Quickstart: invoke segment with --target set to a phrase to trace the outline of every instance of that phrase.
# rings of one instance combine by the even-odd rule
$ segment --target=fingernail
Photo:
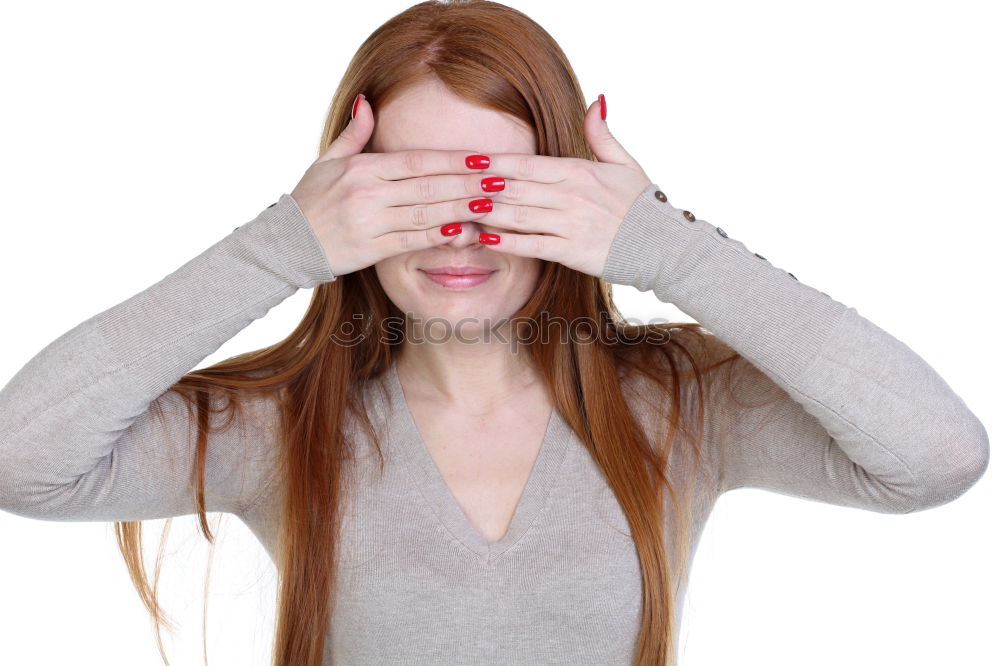
[[[462,223],[451,223],[441,227],[441,234],[444,236],[453,236],[459,234],[462,230]]]
[[[478,154],[474,154],[467,157],[465,161],[468,168],[475,169],[488,168],[490,164],[490,158],[487,156]]]
[[[353,104],[351,115],[352,120],[355,118],[357,109],[362,98],[364,98],[364,94],[358,93]]]
[[[481,186],[484,192],[494,192],[503,190],[505,187],[505,180],[501,177],[488,177],[481,180]]]
[[[481,232],[479,236],[479,243],[483,244],[492,245],[498,244],[500,242],[500,238],[498,234],[489,233]]]
[[[469,208],[473,213],[488,212],[492,211],[493,203],[491,199],[486,198],[482,199],[478,199],[474,200],[469,203]]]
[[[607,107],[605,98],[604,94],[600,94],[599,97],[601,112],[601,116],[602,120],[606,121],[607,117]]]

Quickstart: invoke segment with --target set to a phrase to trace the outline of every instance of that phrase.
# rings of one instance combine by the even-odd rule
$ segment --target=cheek
[[[379,261],[374,264],[376,271],[380,277],[391,278],[395,275],[400,276],[416,252],[413,251],[403,253],[390,256]],[[399,279],[399,276],[394,279]]]
[[[537,288],[543,264],[542,260],[531,258],[511,257],[508,269],[510,282],[507,288],[510,301],[508,305],[518,307],[526,301]]]
[[[516,275],[519,283],[523,283],[529,288],[533,289],[542,269],[542,261],[534,258],[518,257],[512,257],[511,264],[511,270],[512,274]]]
[[[374,268],[379,281],[383,288],[390,296],[397,293],[404,287],[405,279],[405,261],[402,255],[395,255],[375,263]]]

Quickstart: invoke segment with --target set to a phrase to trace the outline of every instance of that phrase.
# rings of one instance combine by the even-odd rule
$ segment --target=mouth
[[[496,269],[473,266],[446,266],[438,268],[418,269],[432,282],[449,289],[465,289],[477,286],[485,282],[495,273]]]

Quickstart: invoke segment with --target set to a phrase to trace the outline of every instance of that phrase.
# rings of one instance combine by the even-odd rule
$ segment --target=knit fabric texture
[[[381,380],[388,394],[366,389],[371,418],[379,429],[386,466],[381,474],[377,455],[359,455],[349,469],[335,614],[329,630],[325,664],[630,664],[639,628],[642,589],[639,563],[628,522],[601,471],[556,409],[506,535],[489,543],[464,515],[421,439],[393,365]],[[780,398],[761,421],[708,411],[705,445],[710,452],[723,429],[733,443],[718,472],[725,482],[697,487],[690,556],[718,495],[740,487],[761,488],[800,498],[878,512],[903,514],[937,506],[959,497],[984,474],[989,458],[988,437],[981,422],[921,356],[854,310],[781,269],[711,224],[673,206],[654,183],[638,195],[614,237],[601,277],[614,284],[631,285],[681,309],[756,367]],[[298,290],[336,279],[310,224],[291,195],[282,194],[277,202],[147,289],[77,325],[44,347],[0,390],[0,508],[19,516],[50,521],[132,521],[190,514],[196,512],[191,473],[196,430],[185,406],[168,388],[233,336]],[[269,400],[247,402],[252,419],[209,439],[206,478],[207,509],[239,516],[274,558],[280,492],[270,474],[275,458],[277,412]],[[674,519],[665,525],[668,547],[678,539]],[[148,411],[155,400],[164,411],[162,424]],[[683,609],[683,587],[675,608]]]

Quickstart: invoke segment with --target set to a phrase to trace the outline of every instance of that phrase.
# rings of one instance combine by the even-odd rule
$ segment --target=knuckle
[[[568,192],[567,195],[569,199],[569,202],[573,209],[581,212],[586,204],[587,205],[589,198],[579,191],[574,189]]]
[[[370,162],[368,154],[360,153],[356,153],[345,158],[347,167],[350,170],[360,170],[368,168]]]
[[[525,180],[531,180],[534,174],[534,160],[528,156],[518,157],[516,171],[516,176]]]
[[[539,256],[545,256],[546,247],[547,247],[546,239],[545,235],[540,234],[535,236],[533,244],[534,246],[534,252]]]
[[[522,227],[526,227],[528,224],[529,208],[522,206],[516,206],[514,209],[513,223],[517,226]]]
[[[518,180],[511,181],[506,181],[504,191],[504,196],[512,202],[519,201],[523,195],[523,191],[524,183]]]
[[[418,179],[417,180],[417,188],[418,200],[424,202],[429,202],[434,200],[434,193],[435,187],[432,179],[428,177],[423,177]]]
[[[355,183],[350,187],[351,197],[358,200],[363,200],[368,201],[375,197],[375,188],[371,185],[367,183]]]
[[[411,238],[409,233],[404,232],[397,234],[397,244],[399,249],[403,251],[407,251],[410,247],[411,243]]]
[[[404,152],[403,159],[403,163],[405,168],[409,173],[414,174],[420,173],[423,160],[422,153],[418,150],[408,150]]]
[[[423,205],[418,205],[411,207],[411,224],[416,227],[422,227],[426,225],[428,218],[427,206]]]

